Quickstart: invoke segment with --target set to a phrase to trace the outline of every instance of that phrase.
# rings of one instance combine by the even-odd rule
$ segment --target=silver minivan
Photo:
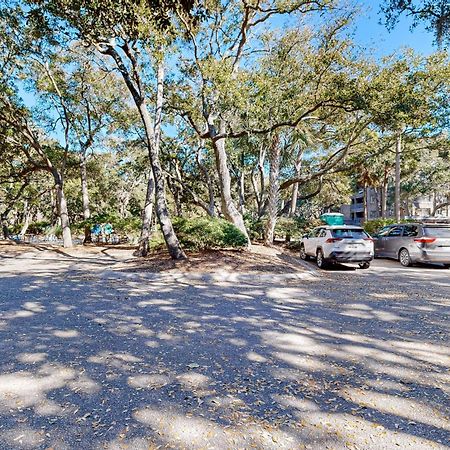
[[[416,262],[427,263],[440,263],[450,268],[450,224],[434,223],[406,223],[402,224],[389,225],[383,228],[374,236],[375,252],[375,257],[395,258],[404,266],[410,266]]]

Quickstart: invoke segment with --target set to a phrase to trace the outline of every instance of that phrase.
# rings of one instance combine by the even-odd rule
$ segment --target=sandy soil
[[[188,260],[172,261],[166,251],[154,253],[145,258],[137,258],[133,256],[134,247],[124,245],[104,246],[91,245],[87,246],[76,246],[70,249],[66,249],[59,246],[48,244],[18,244],[14,242],[2,240],[0,244],[0,255],[17,256],[26,253],[49,252],[70,258],[97,258],[102,259],[106,256],[115,260],[114,269],[134,271],[164,272],[168,271],[199,272],[210,273],[219,270],[230,272],[261,273],[294,273],[305,269],[304,265],[296,255],[280,246],[266,247],[257,244],[252,246],[250,250],[212,250],[192,253],[188,253]]]

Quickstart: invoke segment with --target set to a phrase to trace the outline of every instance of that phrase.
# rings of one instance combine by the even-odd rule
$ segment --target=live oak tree
[[[152,84],[147,81],[143,66],[148,63],[147,56],[152,44],[159,48],[165,43],[161,31],[170,29],[170,15],[175,12],[186,20],[190,20],[189,10],[193,5],[189,2],[162,2],[150,0],[146,3],[123,0],[119,2],[113,1],[91,1],[83,0],[75,2],[63,0],[44,0],[31,2],[37,6],[32,12],[32,16],[39,23],[45,23],[48,29],[56,29],[61,23],[69,26],[77,38],[81,38],[86,44],[94,46],[99,52],[110,57],[119,71],[139,112],[145,132],[150,163],[155,183],[156,211],[163,235],[172,258],[177,259],[186,257],[174,232],[167,205],[164,176],[161,166],[159,154],[159,135],[160,105],[156,104],[154,121],[149,110],[150,93],[156,93],[162,85],[158,70],[157,82]]]
[[[395,197],[395,216],[398,221],[401,215],[401,165],[404,135],[415,135],[419,137],[442,133],[441,116],[445,116],[448,107],[445,101],[448,97],[448,83],[449,67],[445,54],[433,55],[427,58],[422,58],[411,52],[407,52],[403,55],[386,58],[383,65],[378,70],[374,69],[374,76],[372,80],[373,89],[367,108],[372,124],[384,131],[389,131],[395,138],[395,179],[394,183]]]
[[[3,132],[2,138],[12,149],[14,154],[21,154],[27,166],[23,168],[23,174],[28,172],[43,171],[50,173],[53,178],[56,192],[56,202],[58,215],[61,223],[64,247],[72,247],[72,239],[68,209],[64,188],[64,168],[68,157],[66,149],[60,147],[45,136],[32,122],[29,111],[21,105],[10,89],[3,89],[0,93],[0,128]]]
[[[31,2],[21,10],[21,0],[6,2],[19,8],[0,16],[2,84],[10,89],[2,98],[18,108],[15,116],[27,119],[38,143],[60,173],[70,221],[78,231],[82,220],[86,225],[107,216],[142,225],[137,254],[146,254],[155,210],[173,258],[182,256],[168,215],[225,217],[249,236],[264,235],[267,245],[272,243],[279,218],[285,216],[278,230],[302,216],[309,218],[339,206],[357,184],[378,189],[382,214],[387,214],[387,198],[395,184],[395,152],[398,148],[397,172],[398,202],[406,213],[414,195],[420,191],[415,175],[430,189],[446,191],[445,184],[426,162],[432,159],[444,174],[447,159],[436,156],[437,146],[445,147],[444,130],[448,125],[448,58],[443,52],[423,59],[408,53],[378,61],[354,46],[347,32],[353,11],[334,10],[332,1],[202,2],[194,7],[196,18],[178,3],[46,0]],[[51,172],[43,164],[33,165],[22,149],[30,145],[25,135],[15,132],[15,142],[3,140],[4,158],[0,158],[1,212],[7,214],[2,222],[18,231],[26,229],[27,218],[55,218],[52,209],[57,197],[45,175]],[[43,179],[45,192],[35,188]],[[435,199],[444,205],[446,198],[437,195]],[[32,160],[42,162],[33,149]],[[282,16],[283,28],[278,28]]]
[[[188,37],[188,44],[183,47],[184,55],[179,69],[184,76],[180,82],[180,92],[178,100],[174,105],[191,125],[201,139],[205,139],[209,141],[214,153],[221,195],[221,208],[223,215],[248,237],[242,214],[232,196],[232,180],[227,150],[228,140],[255,133],[266,134],[282,125],[285,119],[278,123],[274,123],[266,129],[262,129],[245,119],[245,128],[241,126],[235,130],[236,109],[245,116],[252,100],[251,96],[245,95],[245,89],[251,88],[245,80],[252,69],[256,69],[253,55],[265,50],[261,34],[265,24],[270,22],[275,17],[290,14],[306,15],[332,7],[334,2],[326,0],[310,1],[294,0],[284,1],[262,1],[206,2],[207,8],[198,29],[193,30],[190,25],[180,18]],[[298,112],[290,121],[294,125],[307,115],[306,109]]]

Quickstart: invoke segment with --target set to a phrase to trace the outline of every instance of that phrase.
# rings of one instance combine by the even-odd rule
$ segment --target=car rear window
[[[333,229],[332,232],[333,237],[338,238],[345,238],[360,239],[364,239],[368,237],[367,233],[362,229]]]
[[[424,233],[426,236],[430,236],[442,238],[450,238],[450,227],[424,227]]]

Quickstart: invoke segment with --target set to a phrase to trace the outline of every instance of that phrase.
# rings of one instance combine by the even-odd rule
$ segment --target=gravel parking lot
[[[113,270],[118,258],[103,252],[89,259],[46,251],[0,256],[0,449],[58,449],[244,448],[337,449],[448,448],[450,441],[449,411],[450,377],[449,325],[450,271],[437,267],[404,268],[394,261],[377,260],[369,270],[355,270],[345,265],[319,274],[309,262],[306,269],[298,268],[299,278],[215,273],[153,273]]]

